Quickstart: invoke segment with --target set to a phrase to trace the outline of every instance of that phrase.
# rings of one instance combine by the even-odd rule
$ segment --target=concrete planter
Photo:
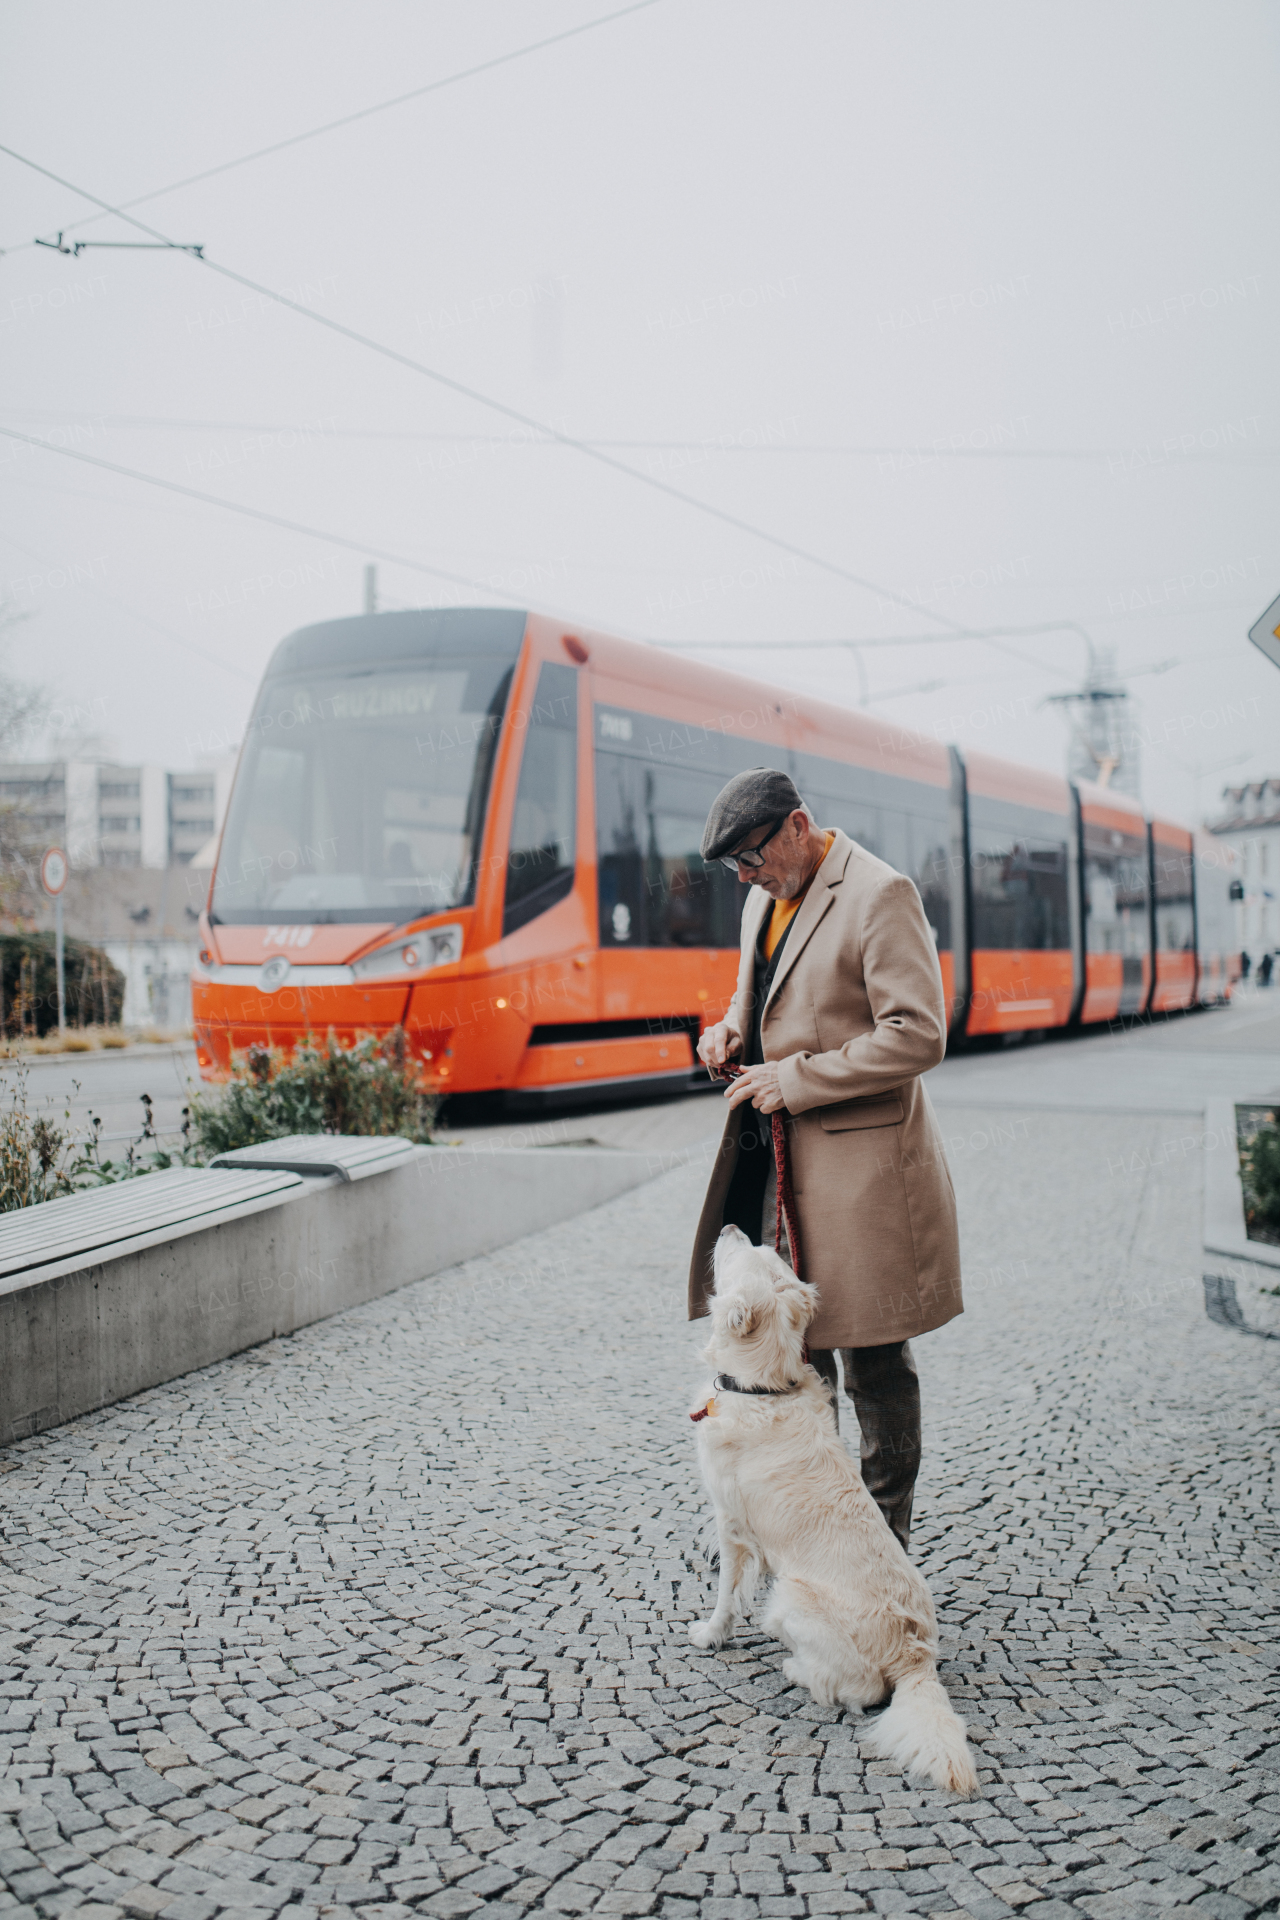
[[[1235,1103],[1227,1098],[1209,1099],[1206,1110],[1204,1209],[1204,1243],[1206,1252],[1224,1255],[1262,1267],[1280,1269],[1280,1248],[1248,1239],[1238,1151]]]
[[[248,1166],[153,1174],[105,1193],[79,1195],[0,1218],[0,1443],[24,1437],[394,1290],[608,1201],[662,1170],[649,1155],[604,1149],[568,1152],[442,1148],[402,1151],[372,1176],[314,1171],[315,1155],[298,1154],[300,1172],[253,1170]]]
[[[1239,1159],[1235,1101],[1223,1098],[1208,1100],[1206,1114],[1203,1236],[1206,1260],[1205,1290],[1210,1318],[1225,1326],[1270,1339],[1280,1339],[1280,1299],[1274,1290],[1280,1285],[1280,1248],[1248,1239]]]

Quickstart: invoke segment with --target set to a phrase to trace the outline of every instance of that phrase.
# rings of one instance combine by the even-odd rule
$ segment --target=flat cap
[[[709,811],[701,842],[701,857],[707,861],[718,859],[731,851],[754,829],[780,820],[804,805],[801,795],[789,776],[777,770],[756,767],[735,775],[717,796]]]

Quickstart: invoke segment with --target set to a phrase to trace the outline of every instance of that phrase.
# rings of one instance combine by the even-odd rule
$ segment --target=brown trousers
[[[854,1404],[860,1431],[860,1455],[863,1481],[904,1550],[908,1551],[915,1484],[921,1459],[921,1414],[918,1376],[908,1341],[880,1346],[838,1350],[842,1362],[845,1391]],[[838,1418],[836,1350],[810,1350],[810,1361],[829,1387],[834,1417]]]

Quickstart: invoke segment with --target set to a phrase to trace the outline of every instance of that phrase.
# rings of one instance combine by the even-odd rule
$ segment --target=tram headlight
[[[430,929],[418,937],[421,944],[425,945],[424,963],[428,968],[456,962],[461,959],[463,950],[463,926],[456,923]]]
[[[351,972],[357,981],[386,976],[422,972],[457,961],[462,957],[463,931],[461,924],[454,923],[416,932],[411,936],[379,948],[353,963]]]

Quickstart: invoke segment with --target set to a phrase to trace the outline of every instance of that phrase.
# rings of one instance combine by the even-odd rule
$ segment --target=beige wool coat
[[[902,1341],[939,1327],[963,1310],[954,1191],[933,1109],[919,1076],[942,1060],[946,1042],[944,994],[935,944],[915,884],[838,831],[791,926],[762,1017],[763,1058],[778,1062],[804,1277],[818,1286],[821,1306],[807,1336],[813,1349],[859,1347]],[[707,1314],[712,1256],[744,1126],[771,1125],[746,1102],[731,1111],[717,1153],[696,1237],[689,1283],[689,1318]],[[739,981],[725,1019],[748,1044],[757,935],[773,901],[754,886],[743,911]]]

